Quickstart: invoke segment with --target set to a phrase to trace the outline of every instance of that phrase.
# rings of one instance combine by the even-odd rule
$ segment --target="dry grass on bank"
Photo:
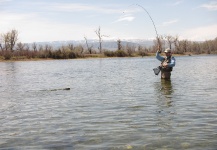
[[[62,59],[46,58],[28,58],[25,56],[11,57],[11,59],[7,60],[2,56],[0,56],[0,62],[4,62],[19,61],[38,61],[53,60],[64,60]],[[116,56],[108,57],[110,56],[106,56],[103,54],[85,54],[81,57],[75,58],[68,58],[71,59],[84,59],[99,58],[121,58]],[[126,57],[153,57],[157,54],[155,53],[148,53],[144,56],[136,55],[137,54],[130,56],[123,56]],[[173,54],[173,56],[192,56],[197,54],[189,53],[185,53],[183,54]],[[163,53],[160,55],[164,56],[164,53]]]

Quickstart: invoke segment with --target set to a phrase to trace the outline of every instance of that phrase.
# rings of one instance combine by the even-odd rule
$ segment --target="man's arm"
[[[164,59],[164,57],[160,56],[160,53],[158,52],[156,52],[156,57],[158,60],[162,62]]]

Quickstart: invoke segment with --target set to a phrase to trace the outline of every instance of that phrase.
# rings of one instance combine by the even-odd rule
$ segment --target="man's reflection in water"
[[[173,92],[171,80],[169,80],[161,79],[161,87],[160,91],[161,95],[165,95],[164,96],[163,100],[164,98],[166,101],[167,106],[171,106],[172,104],[172,94]]]
[[[155,86],[156,96],[157,105],[161,108],[168,107],[170,107],[174,105],[174,91],[172,81],[170,80],[161,79],[158,83],[157,81],[154,86]]]
[[[173,130],[176,124],[174,117],[175,119],[177,114],[176,111],[176,107],[174,99],[174,93],[172,81],[170,80],[169,80],[162,79],[157,82],[156,82],[154,86],[155,86],[156,96],[156,120],[156,131],[157,129],[159,139],[163,141],[164,143],[164,140],[163,138],[161,139],[161,137],[167,137],[168,135],[172,135],[175,134]],[[167,141],[165,141],[165,142],[169,142]]]
[[[174,117],[176,117],[176,111],[174,101],[174,92],[172,84],[172,81],[170,80],[161,79],[161,81],[156,83],[155,88],[157,96],[156,103],[157,107],[156,114],[158,130],[159,134],[159,138],[167,136],[169,134],[173,134],[173,127],[175,126]]]
[[[172,93],[172,87],[171,80],[169,80],[161,79],[161,88],[162,86],[161,91],[162,91],[164,95],[171,95]]]

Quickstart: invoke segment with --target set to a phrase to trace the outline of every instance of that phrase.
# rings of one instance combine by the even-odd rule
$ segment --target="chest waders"
[[[171,61],[171,57],[167,57],[169,58],[165,57],[163,61],[161,63],[161,78],[164,79],[170,79],[172,68],[173,67],[164,67],[163,64],[166,63],[170,63]]]

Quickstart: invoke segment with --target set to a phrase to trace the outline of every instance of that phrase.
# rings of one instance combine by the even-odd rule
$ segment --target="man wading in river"
[[[170,79],[171,73],[172,70],[175,65],[175,59],[176,58],[172,57],[171,49],[167,48],[164,52],[166,56],[164,57],[160,56],[161,51],[159,49],[156,54],[156,58],[160,61],[161,61],[161,67],[160,65],[161,73],[161,78],[164,79]]]

